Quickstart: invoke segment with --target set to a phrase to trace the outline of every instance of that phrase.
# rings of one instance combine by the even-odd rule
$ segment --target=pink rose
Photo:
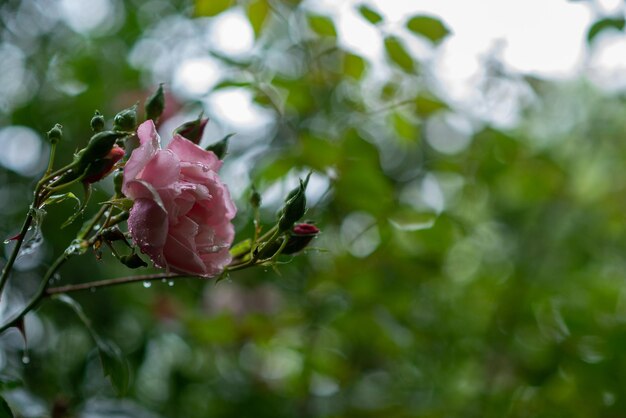
[[[175,135],[165,150],[160,148],[160,139],[152,121],[148,120],[139,126],[136,132],[141,145],[134,150],[125,167],[122,191],[129,198],[135,200],[128,220],[130,234],[143,253],[147,254],[157,267],[168,268],[174,271],[208,277],[217,276],[231,261],[229,250],[234,237],[234,229],[231,221],[236,213],[236,208],[230,197],[229,191],[216,174],[222,163],[212,152],[203,149],[179,135]]]

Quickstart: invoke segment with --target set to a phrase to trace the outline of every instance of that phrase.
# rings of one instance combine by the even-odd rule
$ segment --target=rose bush
[[[220,179],[217,173],[222,164],[215,154],[205,150],[180,135],[175,135],[165,150],[160,148],[160,139],[153,122],[149,120],[138,126],[137,133],[140,144],[132,153],[125,167],[122,191],[126,196],[134,201],[128,221],[130,234],[142,252],[148,255],[156,266],[174,271],[208,277],[217,276],[231,261],[229,250],[234,237],[234,228],[231,222],[237,211],[226,186]]]

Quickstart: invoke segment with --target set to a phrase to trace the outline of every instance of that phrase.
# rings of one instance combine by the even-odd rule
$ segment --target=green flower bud
[[[256,209],[260,207],[262,201],[261,196],[255,188],[253,186],[249,201],[252,207]]]
[[[114,178],[114,185],[115,195],[118,196],[123,196],[122,189],[123,181],[124,175],[123,177],[123,172],[122,170],[118,170],[114,175],[113,180]]]
[[[90,122],[91,129],[96,133],[103,131],[105,126],[105,120],[102,114],[97,110],[96,110]]]
[[[136,253],[119,257],[119,259],[123,264],[132,269],[135,269],[141,267],[147,267],[147,263],[140,258]]]
[[[228,134],[221,140],[215,143],[208,146],[205,150],[213,152],[221,161],[225,156],[228,149],[228,142],[229,138],[235,134]]]
[[[62,138],[62,125],[58,124],[55,124],[55,125],[51,130],[47,132],[47,136],[51,144],[57,144]]]
[[[137,125],[137,104],[130,107],[121,111],[115,116],[114,121],[114,131],[120,131],[131,132],[135,130]]]
[[[201,113],[197,119],[193,121],[187,122],[181,125],[175,129],[174,133],[182,136],[193,143],[198,144],[201,140],[206,126],[209,120],[208,118],[202,118],[203,114]]]
[[[103,131],[92,136],[86,148],[79,152],[79,160],[78,167],[84,170],[87,166],[89,164],[107,156],[115,144],[117,139],[126,135],[124,132],[107,131]]]
[[[163,89],[163,83],[160,83],[158,89],[146,100],[145,107],[146,119],[151,119],[156,122],[163,112],[165,105],[165,101]]]
[[[300,185],[289,193],[287,197],[292,196],[286,202],[281,212],[278,226],[280,231],[286,231],[290,229],[296,221],[302,218],[306,211],[306,194],[305,196],[306,184],[300,179]]]

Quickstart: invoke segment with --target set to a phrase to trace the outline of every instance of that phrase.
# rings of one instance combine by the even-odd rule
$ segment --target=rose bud
[[[303,250],[320,231],[317,227],[311,224],[303,223],[296,224],[290,232],[290,235],[281,253],[287,255],[294,254]],[[280,248],[283,242],[283,239],[279,239],[264,247],[263,247],[258,255],[260,259],[268,259],[275,255]]]
[[[209,120],[208,118],[202,118],[202,112],[197,119],[193,121],[187,122],[178,127],[174,132],[175,136],[177,134],[192,142],[197,145],[201,140],[206,126]]]
[[[91,129],[96,133],[103,131],[105,126],[105,121],[103,115],[97,110],[96,110],[90,122]]]
[[[117,162],[124,157],[125,151],[121,148],[115,145],[104,158],[97,160],[90,165],[83,179],[83,183],[94,183],[105,177],[110,173]]]
[[[305,248],[311,241],[315,237],[319,234],[320,230],[314,225],[306,223],[301,223],[295,225],[291,232],[291,234],[282,252],[284,254],[293,254],[299,252]]]
[[[296,221],[300,220],[306,211],[306,196],[305,192],[306,186],[304,182],[300,179],[300,185],[288,194],[288,198],[281,212],[278,225],[280,231],[286,231],[290,229]]]
[[[228,134],[221,140],[217,142],[206,147],[205,149],[212,152],[221,160],[223,160],[227,152],[228,148],[228,142],[229,138],[235,134]]]
[[[150,119],[156,122],[159,118],[163,112],[165,107],[165,100],[163,88],[163,84],[161,83],[156,91],[146,100],[145,107],[146,119]]]
[[[115,116],[114,121],[114,131],[122,131],[129,132],[134,131],[137,125],[137,104],[121,111]]]
[[[62,126],[59,124],[55,124],[55,125],[51,130],[47,132],[47,136],[51,144],[55,144],[59,142],[59,141],[62,137]]]

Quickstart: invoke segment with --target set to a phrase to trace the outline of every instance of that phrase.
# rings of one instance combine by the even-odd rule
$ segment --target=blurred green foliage
[[[238,191],[238,237],[250,237],[252,226],[246,188],[254,184],[268,202],[261,213],[266,224],[275,221],[271,190],[288,191],[285,181],[313,169],[318,192],[307,215],[323,232],[310,251],[273,271],[242,271],[217,284],[199,280],[124,286],[72,295],[76,302],[48,300],[26,320],[29,363],[22,363],[22,342],[15,329],[0,336],[0,389],[16,416],[35,417],[399,417],[617,417],[626,409],[626,364],[620,356],[626,347],[626,217],[626,176],[621,175],[626,153],[623,97],[599,92],[585,81],[555,82],[521,77],[533,96],[516,127],[505,130],[480,122],[467,138],[437,137],[436,127],[463,111],[444,98],[405,39],[389,32],[379,12],[364,4],[353,5],[364,20],[380,31],[387,63],[372,62],[338,43],[335,19],[307,9],[297,0],[108,2],[113,11],[103,28],[80,34],[48,11],[46,2],[7,0],[0,4],[1,42],[22,51],[25,92],[2,104],[0,128],[21,124],[42,135],[56,123],[63,123],[65,136],[58,152],[61,163],[89,139],[89,119],[99,108],[110,123],[115,112],[145,98],[160,81],[176,96],[171,79],[153,68],[184,46],[174,43],[177,36],[200,37],[203,27],[235,7],[249,19],[257,43],[253,55],[230,58],[204,43],[199,50],[219,62],[225,74],[205,97],[230,89],[244,89],[271,118],[271,125],[238,148],[235,136],[225,165],[242,162],[250,176]],[[48,263],[66,247],[80,225],[58,230],[74,204],[68,200],[47,213],[40,263],[19,269],[10,280],[15,298],[35,285]],[[0,169],[0,231],[5,237],[15,233],[25,213],[37,174],[21,175],[9,167]],[[90,253],[70,261],[57,281],[63,284],[127,275],[127,270],[106,253],[100,262]],[[435,49],[453,29],[437,17],[415,15],[400,23]],[[607,25],[621,29],[624,21],[599,23],[589,33],[590,40]],[[121,398],[105,375],[130,386]],[[105,183],[91,199],[104,202],[112,189]],[[191,99],[179,93],[179,102],[195,101],[194,111],[204,104],[202,96]],[[374,77],[379,66],[385,66],[385,77]],[[128,369],[110,358],[121,356]]]

